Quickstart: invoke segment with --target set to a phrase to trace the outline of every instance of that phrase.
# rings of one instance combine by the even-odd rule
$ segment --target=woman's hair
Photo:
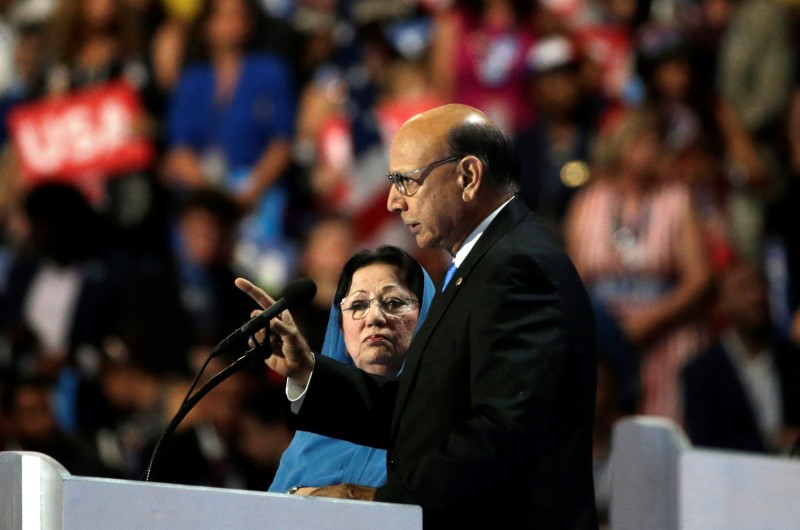
[[[206,26],[216,6],[217,0],[206,0],[192,22],[187,41],[187,55],[184,62],[188,64],[199,61],[207,61],[210,57],[210,49],[206,34]],[[246,17],[249,27],[243,45],[243,51],[247,52],[263,48],[262,41],[266,27],[266,16],[255,0],[240,0],[246,12]]]
[[[51,20],[47,36],[50,40],[51,51],[57,55],[56,60],[70,64],[76,60],[81,46],[89,32],[83,19],[84,2],[77,0],[61,0],[58,4],[56,10]],[[137,17],[137,13],[125,2],[112,2],[113,15],[108,25],[104,29],[107,35],[113,37],[119,47],[118,52],[119,57],[124,58],[137,57],[145,51],[144,38],[140,29],[140,21]]]
[[[338,306],[350,289],[353,276],[357,270],[376,263],[385,264],[397,267],[402,284],[413,292],[419,301],[423,299],[424,277],[422,268],[418,262],[405,251],[397,247],[389,245],[383,245],[374,250],[366,249],[355,254],[345,264],[340,275],[334,298],[334,304]],[[340,326],[341,324],[341,312],[340,314]]]
[[[623,146],[631,139],[649,133],[654,133],[663,140],[665,133],[665,122],[663,114],[657,108],[647,105],[641,107],[628,109],[621,112],[615,122],[610,123],[610,129],[596,138],[592,156],[595,166],[599,169],[612,170],[620,164]]]

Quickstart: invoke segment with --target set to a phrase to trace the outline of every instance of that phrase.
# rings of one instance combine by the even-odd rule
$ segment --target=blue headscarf
[[[352,483],[375,487],[382,485],[386,479],[386,451],[320,435],[304,431],[297,431],[292,441],[283,454],[278,469],[268,492],[285,493],[294,486],[310,486],[317,487],[343,483]],[[341,311],[337,304],[332,304],[321,355],[349,364],[354,364],[352,359],[347,353],[340,321]],[[420,302],[419,318],[414,333],[419,329],[426,317],[432,300],[436,290],[431,279],[422,266],[424,280],[423,296]]]

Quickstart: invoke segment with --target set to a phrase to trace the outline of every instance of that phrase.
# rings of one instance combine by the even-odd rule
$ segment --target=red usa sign
[[[16,107],[9,115],[9,128],[12,142],[24,176],[29,180],[57,177],[76,180],[87,174],[110,176],[116,173],[144,169],[152,163],[155,149],[150,141],[135,134],[134,124],[142,108],[137,93],[122,81],[72,92],[68,96],[45,99]]]

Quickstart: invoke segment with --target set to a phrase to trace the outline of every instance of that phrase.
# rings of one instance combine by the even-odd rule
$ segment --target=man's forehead
[[[416,124],[408,124],[397,133],[392,143],[390,157],[393,163],[405,163],[414,162],[425,158],[432,153],[440,152],[445,146],[445,141],[444,134],[437,134],[438,131],[419,126]]]
[[[427,138],[439,138],[445,135],[454,125],[449,119],[445,119],[441,117],[437,119],[436,115],[432,113],[424,113],[418,115],[404,123],[400,128],[397,135],[399,136],[407,134]]]

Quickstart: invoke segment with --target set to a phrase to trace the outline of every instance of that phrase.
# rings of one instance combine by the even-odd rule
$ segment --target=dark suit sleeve
[[[367,373],[351,365],[344,364],[317,354],[313,376],[298,415],[290,416],[291,428],[309,431],[367,446],[386,449],[397,387],[397,380]]]

